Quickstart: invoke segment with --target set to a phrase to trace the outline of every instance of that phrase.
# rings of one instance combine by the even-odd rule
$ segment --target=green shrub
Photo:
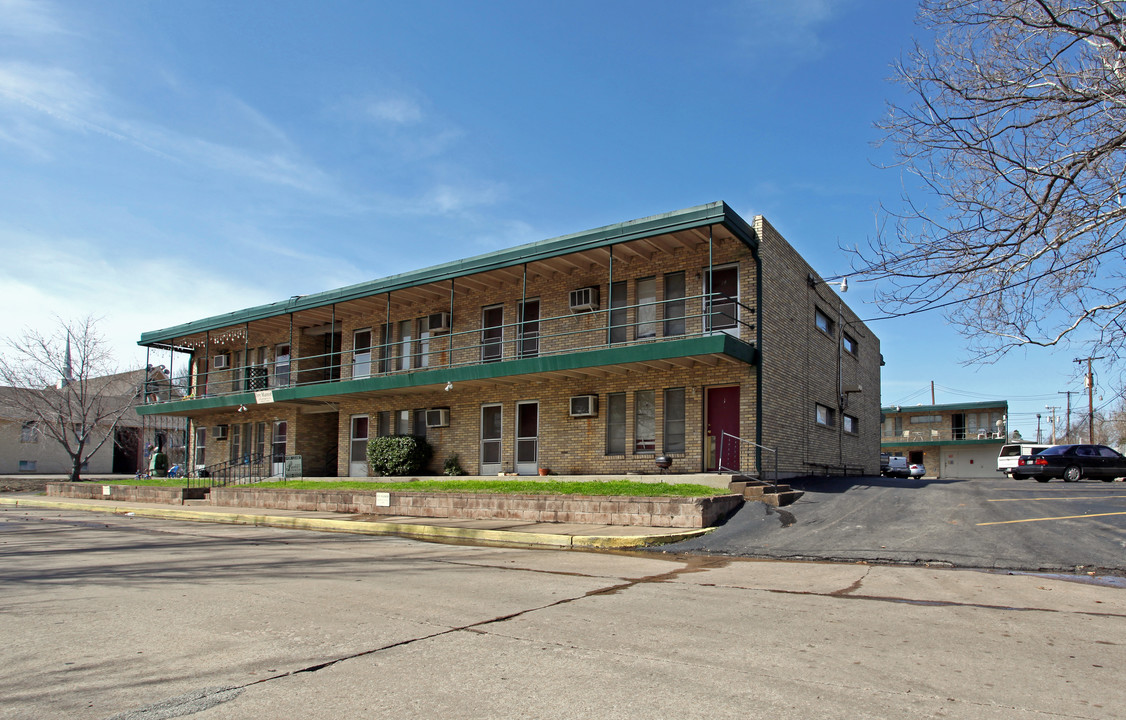
[[[465,470],[461,467],[458,455],[455,453],[449,456],[445,461],[443,471],[446,476],[461,476],[466,474]]]
[[[433,450],[424,438],[410,435],[401,435],[397,436],[384,436],[373,438],[368,442],[367,453],[370,471],[376,476],[400,476],[416,474],[425,469],[433,455]]]

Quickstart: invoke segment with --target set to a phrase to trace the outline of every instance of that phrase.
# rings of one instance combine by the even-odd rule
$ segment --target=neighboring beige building
[[[928,476],[943,478],[984,478],[997,476],[997,461],[1001,446],[1006,443],[1008,410],[1007,400],[968,403],[886,407],[882,409],[883,425],[881,445],[882,452],[906,456],[911,463],[923,463]]]
[[[71,459],[58,442],[46,436],[35,420],[16,400],[16,395],[34,393],[39,391],[0,386],[0,475],[33,474],[69,474],[72,469]],[[81,472],[91,474],[132,474],[146,466],[147,459],[153,448],[160,444],[172,461],[182,462],[184,455],[186,421],[177,417],[144,417],[128,411],[114,429],[115,439],[107,440],[85,465]],[[147,400],[152,402],[177,396],[163,367],[149,368],[148,385],[144,387],[146,372],[141,369],[90,379],[92,392],[105,394],[111,404],[132,402],[139,405],[146,400],[142,395],[145,389],[150,391]],[[106,426],[94,442],[100,441],[110,430]]]
[[[143,334],[139,344],[191,373],[191,394],[184,400],[152,402],[138,409],[144,416],[187,416],[195,471],[262,455],[280,472],[284,457],[300,455],[305,475],[368,475],[364,451],[369,437],[388,434],[422,434],[434,446],[433,472],[454,452],[469,474],[536,473],[541,467],[559,475],[656,473],[655,457],[668,455],[674,474],[717,470],[782,476],[879,472],[880,341],[762,216],[749,224],[720,202],[587,231]]]

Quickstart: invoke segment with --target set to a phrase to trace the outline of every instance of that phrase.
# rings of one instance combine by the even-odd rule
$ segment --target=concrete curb
[[[679,530],[658,535],[619,536],[615,535],[574,535],[449,527],[434,525],[311,518],[296,516],[214,512],[130,506],[126,505],[112,507],[78,502],[0,498],[0,506],[71,510],[197,522],[272,527],[276,528],[402,537],[427,541],[486,545],[589,549],[626,549],[672,543],[696,537],[709,532],[712,528]]]

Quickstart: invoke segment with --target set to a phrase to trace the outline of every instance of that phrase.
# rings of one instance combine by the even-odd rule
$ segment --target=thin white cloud
[[[400,196],[383,193],[373,195],[374,209],[379,213],[390,216],[455,216],[475,209],[495,205],[508,198],[508,189],[503,183],[467,181],[459,184],[443,182],[434,185],[425,192],[412,196]]]
[[[93,239],[47,237],[10,229],[0,230],[0,248],[5,248],[6,261],[0,268],[0,305],[20,308],[20,312],[0,313],[0,337],[15,337],[28,328],[50,328],[59,321],[90,315],[100,319],[98,326],[121,365],[136,365],[144,361],[144,351],[136,346],[142,332],[156,330],[203,317],[278,300],[259,287],[214,272],[210,266],[197,265],[193,258],[130,256],[115,251],[113,244]],[[184,278],[190,278],[191,303],[184,302]]]
[[[52,4],[44,0],[0,0],[0,38],[31,40],[62,33],[64,29],[53,12]]]
[[[758,55],[781,53],[787,59],[813,59],[820,56],[825,49],[819,32],[855,0],[787,0],[783,3],[776,0],[733,0],[727,11],[736,28],[741,28],[742,47]]]
[[[367,103],[365,109],[367,114],[376,120],[391,123],[397,125],[413,125],[422,121],[423,115],[421,107],[413,100],[402,97],[392,97],[382,99],[372,100]]]

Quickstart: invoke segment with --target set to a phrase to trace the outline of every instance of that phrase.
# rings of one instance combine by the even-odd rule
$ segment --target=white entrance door
[[[371,373],[371,329],[355,330],[353,342],[353,358],[352,377],[356,379],[369,377]]]
[[[291,348],[290,344],[286,343],[277,345],[275,349],[274,382],[274,387],[286,387],[290,385],[291,379]]]
[[[368,477],[367,447],[369,436],[369,415],[355,415],[351,419],[349,477]]]
[[[517,404],[516,421],[516,472],[521,475],[535,475],[538,471],[538,401],[526,401]]]
[[[271,458],[271,475],[278,476],[284,476],[285,470],[285,461],[287,446],[287,421],[274,421]]]
[[[481,449],[480,474],[485,476],[498,474],[503,471],[502,460],[502,405],[498,404],[482,405],[481,412]]]

